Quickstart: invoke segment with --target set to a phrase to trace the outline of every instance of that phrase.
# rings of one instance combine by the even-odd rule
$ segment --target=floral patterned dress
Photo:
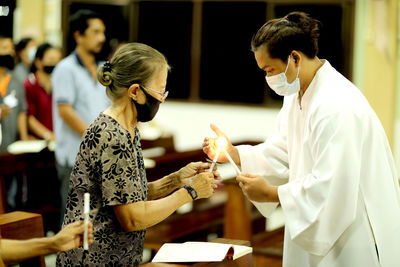
[[[70,179],[69,189],[63,226],[78,220],[83,220],[84,192],[90,192],[90,217],[94,227],[94,243],[90,245],[87,252],[81,247],[65,252],[57,253],[57,266],[138,266],[141,261],[145,234],[145,230],[126,232],[120,225],[113,211],[113,206],[147,200],[148,188],[140,142],[139,130],[135,126],[135,135],[133,139],[128,131],[110,116],[101,113],[89,127],[83,137]]]

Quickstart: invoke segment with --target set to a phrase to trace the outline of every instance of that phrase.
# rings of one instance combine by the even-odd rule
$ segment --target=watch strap
[[[188,192],[194,201],[198,196],[197,193],[192,187],[188,185],[184,185],[183,188],[185,188]]]

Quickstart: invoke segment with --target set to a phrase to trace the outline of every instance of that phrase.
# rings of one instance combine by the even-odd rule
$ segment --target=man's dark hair
[[[266,49],[272,58],[278,58],[285,62],[293,49],[303,52],[308,58],[314,58],[318,53],[318,48],[319,28],[321,25],[319,21],[310,17],[309,15],[303,12],[292,12],[282,18],[273,19],[265,23],[258,31],[253,38],[251,44],[253,53],[262,46],[262,49]]]
[[[69,22],[69,32],[72,37],[74,33],[75,32],[79,30],[80,34],[84,34],[85,30],[89,27],[88,19],[99,19],[103,21],[104,23],[104,20],[101,15],[100,13],[95,12],[91,10],[84,9],[80,9],[82,10],[79,10],[70,17]]]

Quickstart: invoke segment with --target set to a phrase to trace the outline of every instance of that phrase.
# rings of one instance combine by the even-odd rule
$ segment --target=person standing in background
[[[1,123],[2,141],[0,145],[0,151],[7,151],[8,146],[19,139],[24,140],[28,139],[26,111],[26,103],[24,91],[22,85],[15,77],[12,71],[15,61],[15,52],[13,43],[11,37],[4,36],[0,36],[0,95]],[[16,199],[17,191],[17,180],[15,175],[6,179],[7,194],[9,207],[11,210],[15,209],[17,203]]]
[[[12,72],[15,60],[15,52],[13,43],[11,38],[9,37],[0,36],[0,103],[2,111],[1,123],[2,131],[2,142],[0,146],[0,151],[7,151],[7,146],[19,139],[24,140],[28,140],[26,113],[26,103],[24,91],[18,80],[17,80]]]
[[[24,84],[26,99],[28,107],[28,125],[29,131],[39,138],[47,140],[55,140],[53,132],[52,107],[51,73],[62,57],[60,49],[54,47],[48,43],[42,43],[37,49],[31,68],[31,73],[25,81]]]
[[[88,126],[110,103],[106,95],[105,88],[97,81],[96,74],[97,68],[100,63],[96,61],[96,56],[101,50],[105,41],[105,25],[99,13],[88,10],[80,10],[71,16],[69,23],[70,32],[76,43],[75,50],[68,56],[62,60],[55,68],[51,78],[53,91],[53,123],[56,142],[55,154],[57,170],[61,186],[60,190],[61,198],[61,221],[62,221],[65,208],[69,179],[82,136]]]
[[[18,62],[13,71],[13,74],[22,87],[22,85],[28,76],[30,72],[30,68],[33,62],[33,59],[36,52],[37,46],[37,42],[33,39],[29,37],[25,37],[27,38],[23,38],[15,45],[15,49]]]

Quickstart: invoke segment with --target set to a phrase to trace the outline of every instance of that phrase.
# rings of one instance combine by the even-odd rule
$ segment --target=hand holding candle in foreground
[[[1,239],[0,242],[1,257],[0,264],[2,259],[7,264],[17,263],[24,260],[35,257],[54,253],[62,251],[67,251],[83,245],[83,238],[82,234],[84,231],[84,221],[76,221],[65,226],[56,235],[49,237],[43,237],[21,240]],[[89,221],[88,228],[88,240],[89,244],[92,244],[94,240],[93,229],[93,224]]]
[[[274,186],[269,183],[264,177],[258,175],[248,174],[239,174],[236,178],[243,192],[246,197],[253,201],[260,202],[279,202],[278,193],[278,186]]]
[[[211,138],[205,137],[203,144],[203,150],[211,160],[212,159],[218,162],[228,162],[229,160],[227,156],[228,154],[236,165],[240,165],[240,160],[239,155],[237,150],[231,143],[227,137],[218,127],[211,123],[210,128],[216,133],[217,137],[215,138]],[[218,158],[217,155],[219,144],[217,143],[221,143],[222,147],[225,149],[226,153],[219,153]],[[222,141],[216,141],[220,139]]]

